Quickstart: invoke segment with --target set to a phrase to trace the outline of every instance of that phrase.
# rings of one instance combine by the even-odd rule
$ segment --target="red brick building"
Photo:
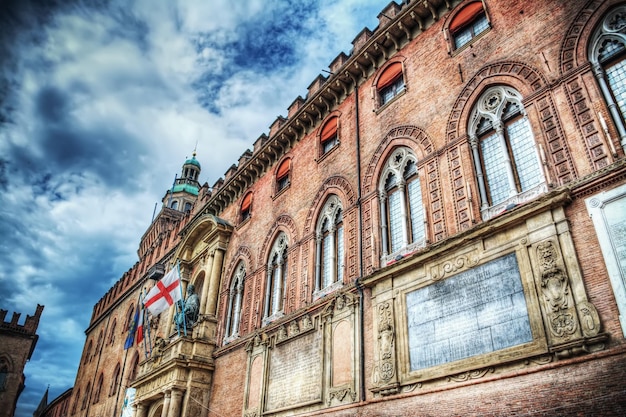
[[[357,33],[350,55],[341,53],[330,63],[328,76],[319,76],[310,84],[306,98],[299,97],[212,188],[196,183],[200,166],[194,158],[184,163],[182,179],[141,241],[138,262],[96,305],[73,392],[70,416],[118,415],[126,387],[134,388],[136,417],[330,415],[334,416],[461,415],[622,415],[626,414],[625,378],[626,251],[626,3],[615,1],[425,1],[391,2],[380,14],[378,28]],[[172,324],[173,309],[151,320],[150,354],[142,346],[122,349],[140,292],[179,264],[185,287],[192,283],[200,298],[198,320],[181,336]]]
[[[0,417],[6,417],[13,416],[18,398],[25,387],[25,378],[23,371],[26,363],[31,357],[37,343],[38,337],[36,333],[44,306],[38,305],[34,316],[27,315],[23,323],[19,323],[21,314],[14,312],[10,321],[5,321],[7,310],[0,309]]]

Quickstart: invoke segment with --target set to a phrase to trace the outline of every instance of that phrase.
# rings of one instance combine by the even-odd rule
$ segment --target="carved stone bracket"
[[[452,381],[457,382],[464,382],[470,380],[479,379],[485,376],[490,373],[494,373],[495,371],[494,367],[488,367],[486,368],[480,369],[467,371],[456,375],[451,375],[446,378],[448,382]]]

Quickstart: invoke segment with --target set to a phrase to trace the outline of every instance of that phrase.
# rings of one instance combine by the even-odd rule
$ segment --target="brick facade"
[[[211,187],[202,187],[192,212],[185,214],[164,207],[142,241],[139,262],[96,304],[72,396],[71,416],[118,414],[126,386],[137,389],[136,417],[303,415],[354,416],[445,415],[623,415],[626,410],[622,381],[626,348],[616,296],[598,234],[585,204],[587,198],[626,185],[626,168],[619,126],[625,121],[613,117],[588,58],[588,45],[600,22],[619,1],[527,2],[481,2],[488,27],[460,48],[453,48],[454,28],[471,1],[391,2],[380,15],[378,28],[357,34],[351,55],[340,54],[331,64],[332,74],[315,78],[305,99],[298,97],[283,116]],[[492,261],[514,254],[526,308],[528,340],[420,369],[411,361],[422,342],[409,316],[407,298],[422,290],[455,288],[450,278],[475,274]],[[511,200],[500,212],[491,212],[488,191],[481,181],[470,124],[484,92],[519,94],[523,118],[529,124],[543,187],[536,194]],[[179,260],[185,285],[194,284],[200,296],[200,318],[185,337],[177,336],[170,311],[151,321],[153,353],[146,355],[142,346],[123,350],[127,324],[142,288],[148,288]],[[424,245],[411,243],[397,252],[386,239],[386,175],[394,152],[405,149],[415,160],[423,209]],[[319,239],[336,232],[323,227],[319,219],[330,196],[335,196],[341,207],[342,280],[326,288],[320,288],[320,260],[326,256]],[[400,63],[403,85],[396,96],[384,104],[377,86],[388,67]],[[338,117],[336,145],[325,152],[320,131],[330,118]],[[236,303],[235,272],[240,264],[245,266],[242,298]],[[286,247],[282,260],[273,259],[279,236]],[[251,194],[250,217],[241,216],[242,201]],[[281,294],[279,311],[268,311],[273,293]],[[288,167],[288,182],[277,181],[279,167]],[[268,282],[283,276],[282,287]],[[338,256],[338,243],[328,251]],[[235,333],[230,319],[239,323]]]

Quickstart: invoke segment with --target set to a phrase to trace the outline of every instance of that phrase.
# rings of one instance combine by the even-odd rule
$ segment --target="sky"
[[[197,158],[203,167],[199,182],[213,184],[255,142],[298,96],[306,97],[308,86],[340,52],[350,53],[353,38],[365,27],[375,30],[379,13],[389,2],[384,0],[21,0],[0,0],[0,308],[13,312],[34,315],[37,303],[45,306],[38,329],[39,341],[25,369],[26,387],[17,405],[16,417],[31,417],[49,384],[51,400],[73,385],[93,306],[136,260],[139,241],[151,221],[156,202],[160,203],[186,158],[197,148]]]

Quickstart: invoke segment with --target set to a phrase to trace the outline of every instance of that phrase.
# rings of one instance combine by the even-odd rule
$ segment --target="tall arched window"
[[[316,229],[316,271],[315,290],[318,296],[323,295],[333,290],[336,286],[340,286],[343,281],[344,259],[344,241],[342,209],[341,203],[339,199],[336,195],[332,195],[327,200],[319,216]]]
[[[626,120],[626,5],[620,5],[610,11],[604,18],[590,39],[589,52],[589,59],[592,64],[593,69],[618,132],[622,146],[626,148],[626,130],[625,126]]]
[[[539,155],[528,118],[522,104],[522,97],[515,89],[505,86],[496,86],[488,89],[481,95],[472,111],[468,128],[481,199],[481,208],[482,218],[486,220],[512,207],[530,200],[547,191],[547,187]]]
[[[228,310],[224,343],[228,343],[239,336],[239,328],[241,317],[241,312],[244,290],[244,282],[246,274],[245,264],[243,262],[239,262],[232,280],[229,292]]]
[[[86,408],[88,403],[90,391],[91,391],[91,384],[92,383],[88,382],[81,404],[81,410],[87,409]]]
[[[120,370],[120,365],[118,362],[117,364],[114,371],[112,375],[111,385],[109,391],[109,396],[112,396],[116,394],[118,386],[119,386]]]
[[[136,352],[131,363],[131,364],[128,375],[128,379],[126,385],[130,385],[131,382],[135,380],[138,374],[139,368],[139,354]]]
[[[92,354],[91,354],[93,347],[93,340],[89,340],[87,347],[85,351],[85,355],[83,359],[83,363],[85,364],[92,360],[91,359]]]
[[[284,296],[288,270],[287,253],[288,245],[287,236],[282,231],[277,237],[272,247],[268,261],[267,268],[267,281],[265,298],[264,319],[264,325],[283,315],[284,307]]]
[[[115,334],[117,322],[117,320],[115,317],[114,319],[111,326],[111,331],[110,329],[108,344],[114,344],[115,340]]]
[[[385,164],[379,184],[379,189],[381,209],[381,219],[383,255],[382,259],[383,263],[405,255],[426,244],[426,234],[424,208],[422,202],[422,195],[420,181],[417,169],[417,160],[414,154],[409,148],[401,147],[393,151]]]
[[[98,379],[96,386],[95,392],[93,398],[93,402],[94,404],[99,402],[100,400],[101,391],[104,380],[104,376],[102,372]]]
[[[81,392],[80,388],[79,388],[76,393],[75,399],[72,408],[72,414],[76,414],[77,409],[81,398]]]

